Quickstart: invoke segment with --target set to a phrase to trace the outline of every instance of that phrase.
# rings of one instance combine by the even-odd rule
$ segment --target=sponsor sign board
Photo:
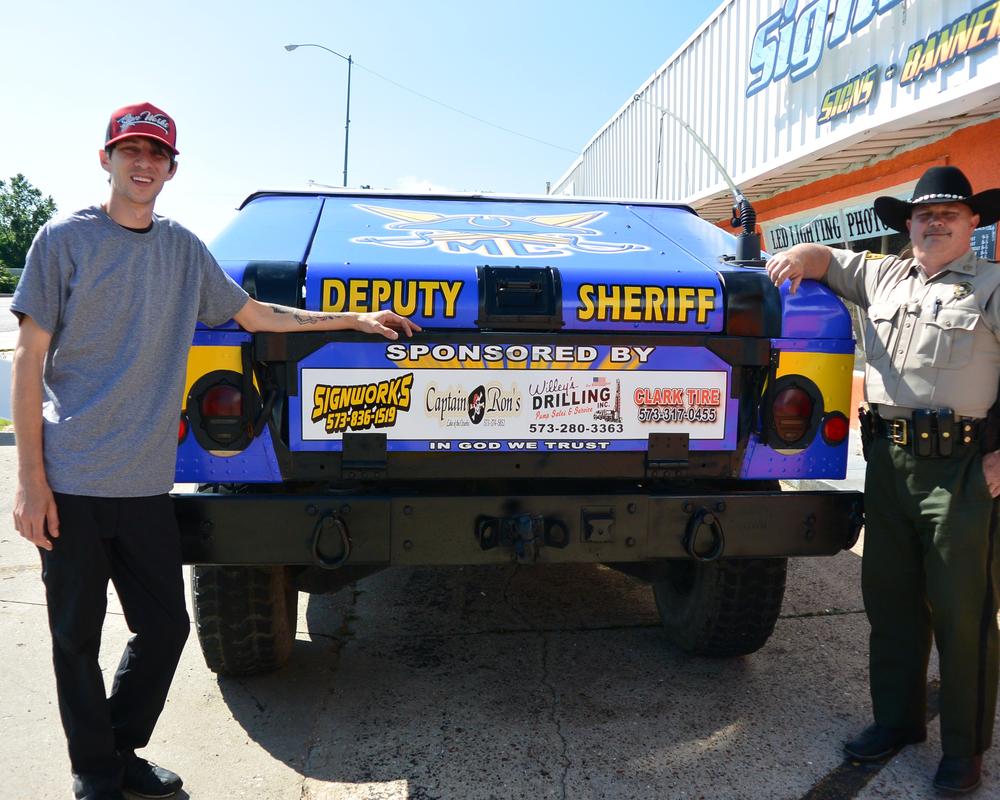
[[[299,413],[292,418],[292,444],[297,449],[340,449],[345,433],[384,432],[390,450],[471,452],[645,450],[650,433],[687,433],[691,449],[727,449],[736,445],[736,400],[731,397],[730,367],[711,352],[698,347],[602,345],[442,344],[392,343],[349,348],[326,346],[299,364]],[[346,364],[342,357],[363,349],[370,364]]]

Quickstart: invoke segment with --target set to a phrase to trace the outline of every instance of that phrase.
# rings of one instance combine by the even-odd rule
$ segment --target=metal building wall
[[[662,120],[662,139],[658,134],[661,112],[641,100],[666,108],[689,123],[740,185],[858,141],[878,127],[894,128],[932,118],[945,102],[974,104],[978,96],[1000,94],[1000,56],[995,42],[917,82],[904,86],[885,69],[891,64],[898,70],[911,43],[982,5],[968,0],[869,0],[870,5],[887,7],[868,24],[834,48],[825,43],[817,71],[795,82],[786,75],[749,98],[744,95],[752,77],[748,67],[755,29],[784,6],[783,0],[726,0],[680,49],[637,92],[640,102],[630,98],[585,147],[583,154],[552,187],[553,194],[667,199],[691,203],[727,189],[716,167],[686,131],[667,115]],[[879,61],[883,72],[873,101],[865,107],[831,122],[817,124],[823,92]],[[832,21],[838,0],[822,0]],[[798,0],[798,14],[813,4]]]

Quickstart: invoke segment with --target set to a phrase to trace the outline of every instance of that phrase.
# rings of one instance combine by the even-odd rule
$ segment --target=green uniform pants
[[[978,445],[958,448],[953,456],[939,459],[917,458],[908,450],[879,437],[870,446],[865,485],[866,520],[862,575],[864,604],[871,626],[870,649],[871,689],[875,722],[889,727],[921,727],[926,717],[926,674],[932,636],[937,642],[941,672],[940,717],[943,754],[960,757],[978,754],[990,747],[994,722],[998,677],[997,582],[995,562],[996,514],[985,480]]]

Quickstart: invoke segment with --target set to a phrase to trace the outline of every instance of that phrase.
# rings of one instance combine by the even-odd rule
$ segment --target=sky
[[[160,196],[156,210],[177,220],[208,241],[222,229],[248,194],[263,188],[303,188],[311,183],[342,186],[348,61],[313,46],[286,52],[285,43],[316,43],[351,57],[348,185],[405,191],[432,190],[542,194],[567,171],[591,137],[718,7],[721,0],[504,0],[492,3],[445,0],[285,0],[281,2],[211,0],[140,3],[117,0],[1,0],[4,37],[0,55],[0,180],[22,173],[65,213],[107,200],[107,182],[97,157],[111,111],[127,104],[149,100],[174,117],[178,129],[179,171]]]

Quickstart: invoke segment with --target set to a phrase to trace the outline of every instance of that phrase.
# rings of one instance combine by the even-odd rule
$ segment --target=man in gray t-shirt
[[[153,213],[157,195],[177,171],[176,128],[172,118],[148,102],[120,108],[111,117],[99,163],[110,176],[110,200],[46,225],[35,237],[11,308],[21,321],[12,374],[12,402],[18,454],[18,482],[14,510],[14,527],[41,551],[60,713],[68,742],[75,796],[82,800],[123,800],[122,789],[147,797],[171,797],[182,786],[179,776],[134,754],[149,742],[190,627],[183,596],[179,536],[167,492],[173,483],[177,429],[187,354],[197,321],[216,326],[232,319],[249,331],[356,329],[393,339],[421,328],[388,310],[364,314],[311,312],[254,301],[222,271],[203,244],[185,228]],[[124,652],[110,696],[106,698],[98,657],[108,579],[114,583],[133,637]]]

